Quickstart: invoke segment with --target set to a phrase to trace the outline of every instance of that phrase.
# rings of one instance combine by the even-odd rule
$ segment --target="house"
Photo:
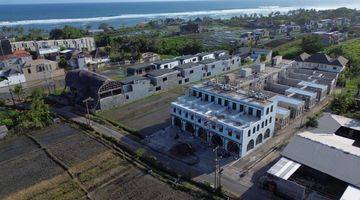
[[[32,60],[32,57],[28,52],[24,51],[15,51],[14,53],[4,56],[0,56],[0,70],[14,69],[15,70],[21,72],[22,70],[22,68],[25,63],[26,62]]]
[[[314,35],[318,35],[320,37],[321,43],[322,45],[327,46],[335,44],[337,44],[342,41],[346,40],[348,37],[347,31],[342,33],[338,31],[329,32],[323,31],[316,31],[318,32],[313,32]]]
[[[201,29],[199,25],[195,23],[186,23],[188,24],[184,24],[180,25],[180,34],[184,35],[189,34],[196,34],[201,32]]]
[[[243,47],[238,49],[236,54],[240,56],[242,60],[246,60],[250,58],[253,60],[257,60],[261,61],[262,57],[264,60],[262,61],[269,62],[270,62],[272,58],[272,50],[256,48]]]
[[[195,55],[187,55],[179,57],[176,59],[180,61],[180,64],[185,64],[191,62],[195,63],[199,61],[199,57]]]
[[[279,107],[284,108],[290,111],[290,118],[296,118],[302,115],[305,110],[305,101],[283,95],[278,94],[271,98],[271,100],[276,101],[277,101],[278,108]]]
[[[275,188],[276,192],[287,198],[294,199],[336,199],[347,200],[360,198],[360,175],[359,171],[360,161],[360,142],[359,138],[360,130],[360,121],[328,113],[325,113],[318,121],[319,124],[317,128],[309,129],[294,136],[292,140],[281,153],[282,156],[279,161],[272,166],[267,172],[267,177],[264,186]]]
[[[66,73],[65,80],[65,88],[69,91],[71,98],[75,104],[84,105],[84,101],[90,97],[92,100],[87,103],[90,108],[97,109],[101,108],[100,104],[100,100],[113,95],[117,95],[122,93],[122,85],[120,82],[109,79],[106,77],[96,73],[85,70],[73,70]]]
[[[201,61],[209,59],[215,59],[215,53],[213,52],[204,52],[202,53],[196,54],[198,57],[200,62]]]
[[[156,66],[153,64],[147,63],[144,63],[140,64],[132,66],[127,67],[127,76],[142,75],[144,75],[149,72],[155,70]]]
[[[50,40],[28,41],[11,42],[12,51],[23,50],[25,50],[30,49],[28,50],[33,51],[37,52],[39,49],[48,48],[59,48],[76,49],[82,51],[92,51],[96,49],[95,41],[93,37],[83,37],[85,38],[70,39]]]
[[[155,62],[159,60],[160,60],[160,55],[157,54],[152,52],[145,52],[147,53],[143,53],[141,54],[140,63],[145,63],[143,62],[148,63]]]
[[[90,57],[90,56],[80,51],[76,50],[72,52],[71,56],[67,61],[70,67],[71,65],[72,69],[87,69],[86,57]]]
[[[181,75],[183,78],[179,84],[181,84],[191,82],[198,81],[202,79],[204,65],[201,63],[195,63],[189,62],[175,67],[179,72],[180,70]]]
[[[180,61],[176,60],[162,60],[164,61],[160,61],[154,62],[154,64],[156,67],[156,69],[172,69],[180,64]]]
[[[44,59],[38,59],[34,60],[28,61],[24,64],[23,71],[26,81],[27,82],[33,81],[37,81],[51,79],[55,77],[64,76],[65,74],[64,69],[59,68],[57,62]]]
[[[11,68],[6,70],[0,71],[0,78],[6,79],[1,81],[0,82],[0,88],[23,83],[26,81],[25,78],[24,73],[23,75],[20,71]]]
[[[306,53],[302,53],[302,54],[296,57],[295,59],[294,66],[300,68],[310,69],[329,72],[338,73],[342,72],[346,66],[348,62],[348,61],[345,57],[340,56],[336,58],[332,58],[329,56],[323,53],[318,53],[311,55],[310,55]]]
[[[285,108],[280,107],[278,106],[276,110],[275,123],[275,129],[278,130],[285,128],[288,124],[290,120],[290,115],[291,111]]]
[[[178,70],[166,68],[162,69],[160,69],[153,71],[149,72],[146,76],[147,77],[151,80],[151,84],[154,85],[155,89],[155,91],[158,91],[168,89],[176,86],[179,85],[179,81],[183,79],[182,78],[181,74]]]
[[[171,112],[172,126],[177,127],[199,138],[203,141],[216,147],[217,146],[240,157],[243,157],[267,141],[273,135],[275,126],[275,120],[276,102],[269,101],[263,94],[250,94],[244,91],[231,89],[230,85],[219,84],[210,81],[202,84],[192,86],[188,93],[171,104]]]

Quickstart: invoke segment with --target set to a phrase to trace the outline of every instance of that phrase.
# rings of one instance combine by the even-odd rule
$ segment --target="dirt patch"
[[[129,127],[133,128],[139,131],[144,136],[149,135],[159,130],[168,126],[170,122],[170,108],[171,102],[175,101],[179,96],[183,95],[186,89],[185,87],[178,87],[168,91],[157,94],[116,108],[105,111],[100,112],[99,115],[109,120],[124,124]]]
[[[96,199],[196,199],[188,193],[174,189],[168,184],[148,175],[142,170],[112,152],[112,150],[80,131],[73,128],[67,124],[59,124],[31,134],[42,146],[46,147],[51,154],[53,156],[70,167],[69,171],[75,174],[80,183],[79,184],[70,177],[68,173],[50,158],[47,154],[28,138],[22,136],[0,142],[0,199],[37,199],[41,200],[54,199],[86,199],[85,192],[81,190],[80,185],[86,189],[90,191],[90,195]]]

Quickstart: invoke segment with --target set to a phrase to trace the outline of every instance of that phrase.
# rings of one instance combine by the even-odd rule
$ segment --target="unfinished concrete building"
[[[155,65],[150,63],[142,63],[144,64],[134,65],[136,66],[131,66],[127,68],[127,76],[142,75],[144,75],[149,72],[155,70]]]
[[[146,75],[150,80],[152,85],[154,85],[155,89],[155,91],[158,91],[172,88],[178,85],[182,79],[181,75],[179,71],[174,69],[161,69],[150,72]]]

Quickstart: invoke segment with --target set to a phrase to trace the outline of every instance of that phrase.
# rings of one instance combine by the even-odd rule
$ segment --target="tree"
[[[15,84],[14,91],[14,92],[17,96],[19,101],[21,101],[21,97],[23,93],[24,93],[23,88],[21,84],[17,84],[16,86]]]
[[[62,39],[64,34],[63,30],[61,29],[55,28],[57,29],[52,29],[49,34],[50,39]]]
[[[107,32],[111,29],[109,29],[109,24],[105,23],[101,23],[99,26],[99,29],[103,29],[106,33]]]
[[[312,117],[307,117],[307,120],[305,124],[306,127],[316,127],[318,126],[318,122],[316,116],[310,116]]]
[[[335,96],[335,97],[331,103],[330,108],[335,114],[344,114],[350,110],[351,108],[355,107],[356,101],[354,97],[351,93],[347,92],[343,92]]]
[[[323,50],[324,47],[323,46],[321,43],[321,40],[319,36],[315,35],[309,35],[311,36],[306,36],[302,38],[301,47],[303,49],[301,50],[310,54],[316,53]]]
[[[68,64],[65,58],[64,57],[60,57],[58,64],[60,68],[66,69],[68,66]]]

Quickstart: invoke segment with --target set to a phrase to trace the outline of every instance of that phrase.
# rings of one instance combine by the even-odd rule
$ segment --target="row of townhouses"
[[[116,81],[100,75],[84,70],[76,70],[68,72],[65,78],[66,86],[71,93],[75,103],[82,104],[83,100],[89,97],[93,98],[93,108],[98,109],[108,109],[114,106],[130,102],[148,96],[157,92],[169,89],[174,87],[192,82],[198,81],[239,68],[241,64],[241,57],[234,55],[230,55],[225,51],[216,51],[218,52],[203,53],[192,56],[186,56],[177,58],[173,60],[160,61],[153,63],[134,66],[127,69],[127,77],[120,81]]]

